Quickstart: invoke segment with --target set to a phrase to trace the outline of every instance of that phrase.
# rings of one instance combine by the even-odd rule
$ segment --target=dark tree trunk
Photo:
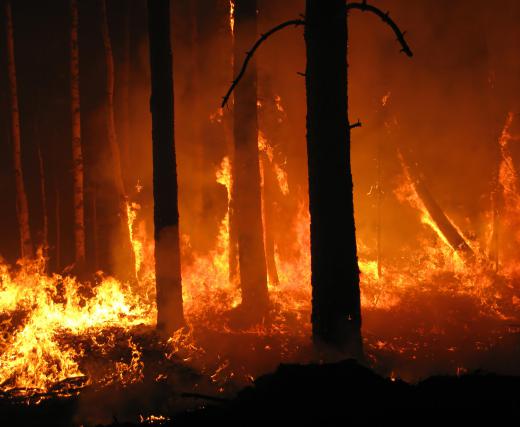
[[[257,90],[257,72],[255,59],[253,58],[240,84],[236,89],[234,97],[234,140],[235,148],[233,169],[234,201],[233,205],[237,230],[239,253],[239,265],[243,307],[247,309],[249,314],[260,315],[265,311],[268,305],[267,277],[262,224],[260,179],[258,145]],[[235,75],[237,74],[246,53],[256,40],[257,34],[257,0],[236,0],[235,5],[235,38],[234,53]]]
[[[84,179],[84,168],[81,138],[80,82],[79,71],[79,58],[78,35],[79,18],[78,5],[76,0],[71,0],[70,5],[71,16],[70,35],[70,73],[72,136],[73,178],[74,204],[74,226],[75,260],[76,266],[81,268],[85,262],[86,253],[85,232]]]
[[[180,260],[179,231],[178,196],[174,131],[174,103],[172,57],[170,37],[170,0],[148,0],[149,36],[152,92],[151,101],[153,144],[153,170],[156,278],[158,315],[157,326],[160,331],[169,335],[184,324]]]
[[[22,164],[22,155],[19,105],[17,76],[15,58],[14,34],[12,14],[10,1],[5,1],[4,5],[5,15],[5,25],[7,48],[7,67],[9,86],[10,109],[11,121],[10,136],[13,147],[13,167],[15,176],[16,190],[16,207],[20,238],[20,253],[21,257],[32,258],[34,254],[30,228],[29,217],[28,203],[24,180],[24,176]]]
[[[311,224],[312,312],[312,331],[315,344],[335,349],[355,357],[362,357],[360,293],[353,205],[353,185],[350,158],[350,133],[347,114],[347,21],[345,0],[307,0],[305,34],[307,58],[306,80],[307,102],[307,141],[309,188],[309,204]]]

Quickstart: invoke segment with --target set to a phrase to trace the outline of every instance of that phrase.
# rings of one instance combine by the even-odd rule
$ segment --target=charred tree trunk
[[[152,91],[151,101],[153,144],[154,221],[155,227],[155,259],[158,315],[157,326],[160,331],[169,335],[184,324],[180,259],[178,195],[174,130],[174,103],[172,57],[170,37],[170,0],[148,0],[148,10]]]
[[[7,51],[7,58],[9,89],[11,121],[10,132],[11,141],[13,145],[13,159],[16,188],[16,198],[17,218],[19,226],[21,257],[33,257],[33,247],[30,230],[28,204],[25,188],[22,164],[20,121],[17,82],[14,45],[14,33],[11,6],[10,1],[5,1],[5,8]]]
[[[238,238],[240,278],[243,306],[250,315],[261,317],[268,307],[267,277],[262,224],[260,179],[258,145],[257,90],[257,72],[255,59],[253,57],[240,85],[236,88],[234,100],[234,144],[235,148],[233,169],[234,197],[234,211]],[[257,0],[237,0],[235,4],[234,53],[235,75],[239,71],[244,55],[255,42],[257,34]]]
[[[77,0],[70,0],[71,21],[70,34],[70,79],[71,101],[72,137],[73,177],[74,207],[74,225],[75,259],[76,266],[82,266],[85,262],[85,224],[84,201],[84,168],[81,141],[80,91],[79,86],[79,59],[78,36],[78,26],[79,22]]]
[[[134,257],[130,238],[128,222],[127,200],[121,165],[121,160],[120,151],[117,139],[114,110],[114,64],[111,40],[109,30],[106,0],[101,0],[102,24],[102,34],[105,54],[106,74],[106,114],[107,120],[108,142],[112,162],[114,183],[118,199],[118,205],[119,221],[116,239],[116,250],[114,250],[115,257],[114,261],[116,266],[115,270],[117,275],[128,279],[132,279],[136,277]]]
[[[336,349],[356,357],[362,357],[360,293],[353,205],[353,184],[350,159],[350,132],[347,114],[347,23],[345,0],[306,0],[305,36],[307,57],[306,80],[307,104],[307,149],[308,157],[310,228],[311,238],[312,298],[312,331],[315,344]]]

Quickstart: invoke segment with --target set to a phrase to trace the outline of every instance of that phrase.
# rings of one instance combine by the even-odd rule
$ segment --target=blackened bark
[[[233,169],[234,199],[234,211],[237,230],[239,253],[239,267],[243,306],[249,310],[249,314],[261,315],[268,306],[267,276],[262,227],[260,178],[258,146],[257,89],[257,75],[256,62],[253,57],[240,85],[236,89],[234,96],[234,140],[235,148]],[[245,53],[255,43],[257,35],[257,0],[236,0],[235,5],[235,33],[234,56],[235,76],[241,66]]]
[[[156,326],[160,331],[169,335],[184,324],[180,260],[178,196],[174,131],[174,103],[172,57],[170,37],[170,7],[169,0],[148,0],[148,12],[152,93],[151,100],[153,151],[154,218],[155,232],[155,257],[158,317]]]
[[[312,288],[312,329],[314,342],[319,346],[324,345],[347,353],[354,357],[362,357],[360,294],[353,203],[353,185],[350,158],[350,133],[347,112],[347,23],[345,0],[306,0],[305,36],[307,57],[306,80],[307,102],[307,140],[309,187],[309,207],[310,213]]]

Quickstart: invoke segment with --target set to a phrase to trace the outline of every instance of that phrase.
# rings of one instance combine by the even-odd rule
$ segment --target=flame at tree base
[[[310,347],[310,314],[311,306],[309,217],[306,202],[302,200],[292,227],[296,237],[291,257],[275,252],[279,284],[268,283],[272,310],[264,323],[239,331],[230,327],[228,313],[241,302],[239,286],[229,280],[229,214],[223,219],[215,248],[206,256],[196,256],[190,264],[183,263],[183,293],[188,329],[179,331],[165,343],[153,334],[156,316],[153,245],[137,222],[139,205],[129,204],[130,234],[136,256],[136,282],[130,285],[99,273],[91,282],[80,282],[73,277],[45,274],[45,260],[41,254],[34,260],[21,260],[13,267],[0,262],[0,315],[2,332],[0,344],[0,391],[3,395],[27,398],[31,403],[52,395],[69,396],[86,386],[99,387],[116,384],[122,387],[145,381],[148,363],[188,364],[197,367],[220,392],[232,382],[244,383],[279,362],[310,360],[314,355],[303,347]],[[396,194],[398,200],[414,209],[425,228],[417,248],[402,248],[403,258],[387,259],[379,275],[376,256],[365,243],[365,235],[357,236],[364,321],[365,350],[373,366],[393,375],[407,376],[412,379],[434,372],[461,372],[484,365],[482,356],[503,343],[508,336],[517,336],[520,270],[516,258],[508,252],[503,258],[499,274],[490,267],[483,250],[487,236],[469,243],[480,257],[471,264],[463,261],[445,240],[421,202],[409,177],[404,174]],[[500,170],[499,179],[506,203],[502,218],[503,226],[513,227],[519,212],[515,184],[516,176],[507,148],[509,117],[500,141],[504,166]],[[231,179],[229,159],[224,158],[216,179],[227,188],[230,197]],[[167,381],[168,373],[154,370],[153,381]],[[259,353],[265,362],[247,358],[247,351]],[[183,235],[182,244],[189,249],[189,238]],[[154,361],[147,360],[149,351],[154,354]]]

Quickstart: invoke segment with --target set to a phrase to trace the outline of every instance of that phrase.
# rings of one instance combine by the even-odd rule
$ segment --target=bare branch
[[[289,26],[300,26],[305,24],[304,19],[295,19],[280,24],[263,34],[261,36],[247,54],[239,73],[233,81],[228,91],[224,97],[221,105],[222,109],[227,103],[233,91],[245,73],[247,67],[255,52],[266,39],[275,33]],[[397,41],[401,44],[402,48],[401,51],[410,57],[414,56],[404,37],[407,32],[402,32],[394,21],[389,16],[389,12],[385,12],[374,6],[367,4],[367,0],[364,0],[360,3],[347,3],[346,7],[347,10],[354,9],[371,12],[380,17],[382,21],[391,27],[397,37]],[[359,127],[362,125],[358,122],[354,127]],[[305,73],[297,73],[300,75],[305,76]]]
[[[355,128],[362,127],[362,124],[359,119],[358,119],[356,123],[350,124],[349,125],[349,129],[353,129]]]
[[[401,31],[397,25],[389,16],[389,12],[384,12],[378,8],[374,6],[367,4],[367,0],[363,0],[361,3],[347,3],[346,7],[347,11],[351,9],[355,9],[360,10],[364,12],[366,11],[371,12],[378,16],[384,23],[388,24],[397,36],[397,40],[402,46],[401,52],[404,52],[408,56],[412,58],[413,54],[411,50],[404,37],[406,33]]]
[[[238,83],[245,73],[248,65],[255,52],[264,41],[269,37],[275,33],[289,26],[299,26],[304,25],[305,21],[302,19],[295,19],[280,24],[263,34],[261,36],[246,55],[246,57],[242,66],[239,73],[233,81],[228,91],[224,97],[221,105],[222,109],[227,103],[234,89]]]

